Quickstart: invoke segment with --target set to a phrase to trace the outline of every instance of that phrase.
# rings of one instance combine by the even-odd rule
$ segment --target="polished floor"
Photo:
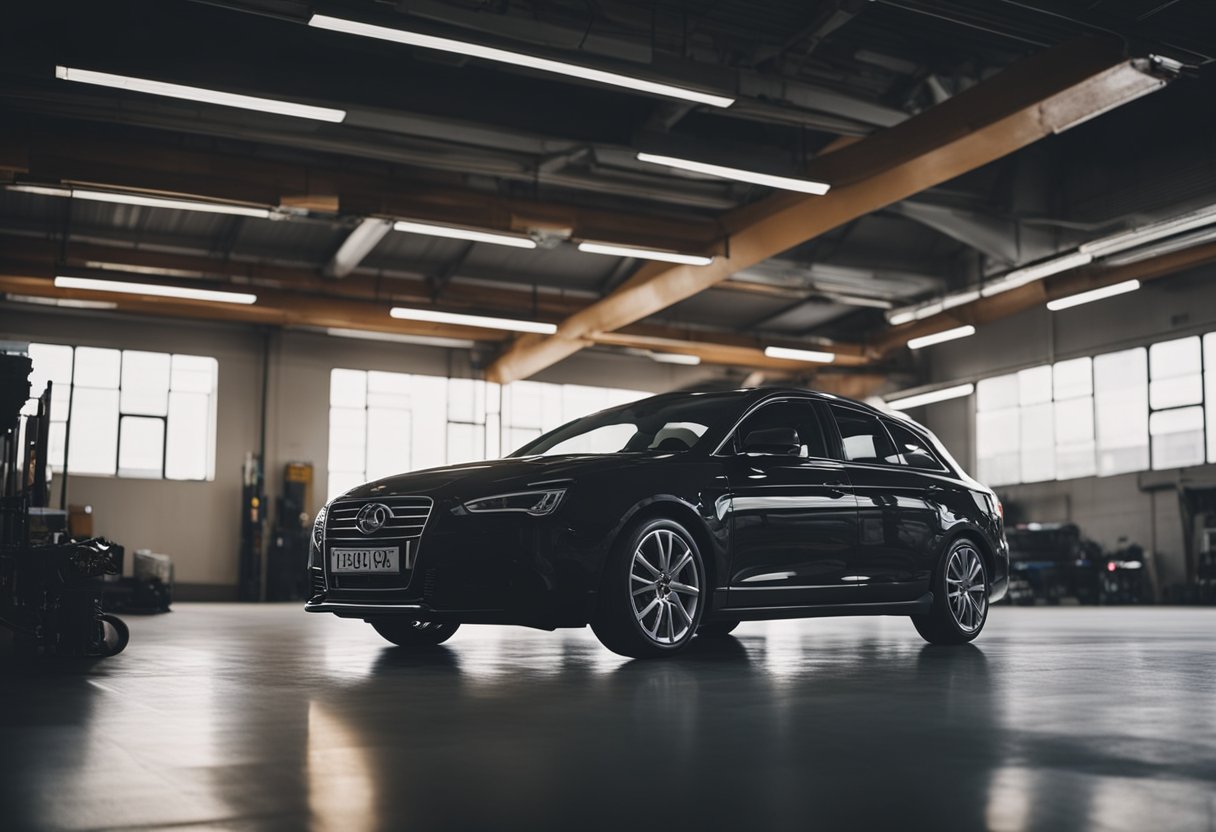
[[[391,647],[364,624],[305,614],[296,606],[178,605],[172,615],[132,619],[132,644],[120,657],[92,664],[23,668],[0,654],[0,829],[170,829],[494,830],[777,829],[1216,830],[1216,609],[1127,608],[998,609],[974,647],[926,648],[906,619],[848,619],[746,624],[732,638],[701,644],[679,659],[630,663],[602,650],[588,631],[547,632],[468,626],[443,647],[422,656]]]

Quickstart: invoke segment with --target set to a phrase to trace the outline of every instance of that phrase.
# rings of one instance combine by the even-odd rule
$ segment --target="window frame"
[[[846,459],[843,435],[836,420],[833,408],[839,408],[853,413],[861,417],[875,420],[879,425],[891,446],[892,450],[898,451],[898,447],[886,426],[884,417],[853,405],[848,402],[842,400],[822,403],[832,425],[836,444],[835,451],[838,455],[838,461],[846,465],[860,465],[882,470],[900,469],[911,470],[921,470],[908,465],[902,459],[902,454],[896,454],[902,461],[896,463],[882,462],[865,462]]]
[[[880,417],[882,422],[900,458],[904,460],[903,465],[911,470],[935,473],[944,473],[949,472],[949,468],[944,464],[932,443],[928,439],[917,432],[910,424],[902,423],[898,420],[887,417]],[[893,426],[905,430],[915,438],[920,439],[923,450],[936,465],[936,468],[928,468],[910,464],[907,460],[907,455],[900,448],[900,443],[895,440],[895,435],[892,431]]]
[[[831,455],[835,449],[833,445],[836,435],[828,426],[820,409],[821,402],[817,399],[809,396],[783,395],[764,399],[747,408],[729,429],[725,437],[710,456],[736,457],[742,455],[740,443],[741,439],[740,431],[746,422],[762,409],[770,405],[788,402],[794,402],[806,405],[810,408],[818,424],[825,443],[825,451]],[[774,458],[796,459],[800,461],[833,462],[840,461],[830,456],[826,457],[811,456],[808,449],[808,457],[784,457],[773,454]]]

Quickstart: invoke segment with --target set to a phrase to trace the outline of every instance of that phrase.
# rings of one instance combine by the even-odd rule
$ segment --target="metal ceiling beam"
[[[555,336],[522,336],[489,366],[486,377],[501,383],[526,378],[577,352],[590,334],[614,331],[695,295],[741,271],[841,225],[1000,158],[1034,142],[1161,87],[1166,82],[1153,74],[1147,62],[1125,59],[1119,42],[1084,38],[1046,51],[1018,64],[910,120],[811,162],[806,176],[834,185],[826,196],[780,195],[726,214],[720,221],[730,234],[729,254],[704,267],[649,264],[611,294],[562,322]]]
[[[338,211],[346,214],[407,218],[517,233],[537,226],[568,230],[573,237],[694,252],[713,249],[724,232],[714,220],[634,211],[620,212],[576,204],[509,197],[454,186],[460,177],[431,172],[408,175],[378,165],[346,166],[329,163],[291,162],[228,150],[196,151],[147,135],[118,137],[106,131],[58,130],[39,125],[31,128],[14,127],[0,142],[0,172],[8,171],[29,179],[148,191],[269,206],[289,205],[303,198],[336,198]]]

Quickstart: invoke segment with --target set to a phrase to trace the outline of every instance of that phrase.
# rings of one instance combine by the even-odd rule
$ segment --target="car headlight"
[[[314,545],[318,550],[322,548],[323,540],[324,528],[327,515],[328,506],[326,505],[319,510],[314,520],[312,531],[312,540]]]
[[[504,494],[475,499],[464,503],[464,508],[471,513],[520,512],[533,516],[544,516],[552,513],[560,504],[565,493],[565,489],[542,490]]]

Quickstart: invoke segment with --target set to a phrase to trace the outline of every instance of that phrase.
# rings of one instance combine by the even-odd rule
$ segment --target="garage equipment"
[[[47,509],[47,460],[52,384],[37,398],[35,412],[22,420],[21,410],[29,396],[28,377],[33,365],[27,355],[0,354],[0,449],[3,461],[3,491],[0,495],[0,623],[14,631],[18,649],[24,653],[102,657],[115,655],[126,647],[130,633],[121,618],[101,612],[102,575],[117,573],[120,567],[112,544],[101,538],[74,540],[68,536],[66,512]]]
[[[312,501],[313,466],[308,463],[293,462],[285,465],[268,556],[266,586],[267,601],[302,601],[308,598],[307,558],[312,519],[309,512]]]

